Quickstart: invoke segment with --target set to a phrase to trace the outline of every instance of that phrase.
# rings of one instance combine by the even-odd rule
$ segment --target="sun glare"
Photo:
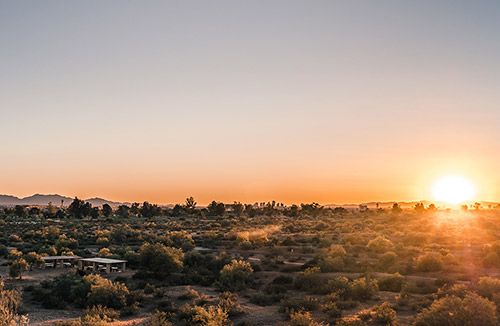
[[[448,176],[441,179],[436,182],[433,188],[433,194],[435,199],[439,201],[454,204],[458,204],[467,201],[472,200],[475,194],[476,190],[474,185],[468,180],[462,177],[458,176]]]

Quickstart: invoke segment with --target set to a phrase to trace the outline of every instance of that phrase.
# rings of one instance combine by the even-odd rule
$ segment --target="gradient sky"
[[[192,194],[202,205],[212,200],[253,202],[257,201],[341,203],[394,200],[417,200],[429,198],[432,184],[442,175],[460,174],[478,186],[478,200],[500,200],[500,1],[255,1],[4,1],[0,2],[0,104],[1,112],[0,193],[25,196],[35,193],[55,193],[86,198],[96,196],[123,201],[180,202]]]

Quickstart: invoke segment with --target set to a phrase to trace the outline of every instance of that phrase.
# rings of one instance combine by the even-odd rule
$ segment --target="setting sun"
[[[465,201],[472,200],[475,194],[476,190],[474,185],[468,180],[462,177],[458,176],[448,176],[439,180],[434,184],[433,189],[433,195],[436,200],[453,204],[457,204]]]

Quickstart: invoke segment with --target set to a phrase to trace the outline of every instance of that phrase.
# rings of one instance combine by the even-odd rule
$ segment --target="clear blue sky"
[[[0,1],[0,105],[2,112],[1,193],[25,196],[35,192],[104,197],[131,201],[178,202],[193,194],[202,204],[214,199],[226,201],[240,200],[249,202],[274,199],[281,201],[357,202],[371,200],[410,200],[427,198],[430,183],[441,175],[452,173],[465,175],[478,185],[482,199],[500,200],[500,127],[500,1],[63,1],[55,1]]]

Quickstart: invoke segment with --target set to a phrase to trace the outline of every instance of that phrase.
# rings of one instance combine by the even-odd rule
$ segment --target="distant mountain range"
[[[64,206],[70,205],[74,198],[67,197],[55,194],[46,195],[40,194],[36,194],[31,196],[23,198],[19,198],[14,196],[8,195],[0,195],[0,206],[30,205],[39,205],[41,206],[46,205],[50,202],[55,206],[60,206],[63,200]],[[91,198],[83,200],[92,204],[92,206],[101,206],[105,204],[112,206],[117,206],[123,204],[131,204],[111,201],[105,199],[99,198]]]

